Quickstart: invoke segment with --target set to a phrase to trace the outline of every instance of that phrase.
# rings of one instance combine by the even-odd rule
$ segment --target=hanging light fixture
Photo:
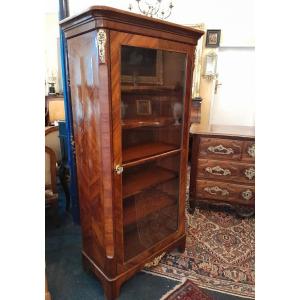
[[[162,4],[162,0],[134,0],[137,4],[139,11],[143,14],[149,17],[157,17],[161,19],[167,19],[171,14],[171,12],[174,6],[171,0],[167,6]],[[133,8],[133,6],[131,2],[130,1],[128,8],[131,12]]]

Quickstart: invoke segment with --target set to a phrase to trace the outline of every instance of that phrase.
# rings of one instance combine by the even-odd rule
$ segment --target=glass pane
[[[123,211],[125,260],[130,259],[164,239],[177,230],[178,224],[179,166],[181,150],[183,115],[183,98],[185,87],[186,54],[153,49],[127,46],[121,46],[121,109],[122,131],[122,154],[124,170],[122,181],[123,187]]]

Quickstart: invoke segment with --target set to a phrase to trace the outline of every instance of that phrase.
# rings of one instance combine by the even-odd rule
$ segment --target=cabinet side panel
[[[68,40],[68,52],[71,96],[73,118],[75,149],[76,153],[78,185],[83,246],[83,251],[99,266],[103,268],[105,264],[105,240],[103,226],[103,222],[104,218],[103,213],[102,159],[101,146],[101,112],[103,109],[99,94],[100,85],[99,81],[98,54],[96,44],[96,32],[94,31]]]

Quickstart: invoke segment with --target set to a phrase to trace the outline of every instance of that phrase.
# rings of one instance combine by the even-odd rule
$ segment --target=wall
[[[254,52],[254,47],[221,47],[218,52],[218,66],[219,76],[218,81],[223,84],[218,87],[218,92],[216,95],[212,95],[213,99],[210,123],[217,124],[249,126],[255,126],[255,112],[254,93],[255,89],[254,82],[255,61]]]
[[[175,22],[181,24],[197,24],[204,23],[206,28],[211,29],[222,29],[221,44],[219,51],[218,71],[223,84],[219,88],[219,94],[214,101],[214,93],[215,81],[211,81],[201,78],[200,83],[200,95],[203,99],[201,118],[201,124],[204,126],[211,122],[219,124],[254,125],[254,105],[253,84],[255,40],[254,39],[254,0],[214,0],[206,1],[184,0],[173,0],[175,6],[172,13],[168,21]],[[135,0],[84,0],[69,0],[70,14],[75,14],[93,5],[105,5],[127,10],[130,1],[134,6],[134,12],[138,12]],[[47,0],[49,10],[55,11],[57,8]],[[202,64],[204,60],[204,55],[211,50],[203,48]],[[169,1],[164,0],[164,2],[169,3]]]
[[[45,79],[47,80],[49,76],[52,76],[52,73],[56,78],[56,82],[55,86],[56,92],[61,91],[60,76],[60,72],[57,71],[60,70],[60,61],[58,45],[59,45],[59,33],[58,16],[57,12],[46,13],[44,19],[45,43]],[[48,94],[48,84],[46,84],[45,93]]]
[[[214,0],[206,1],[184,0],[173,0],[174,6],[172,14],[167,20],[181,24],[194,24],[205,23],[207,28],[221,28],[223,31],[222,45],[226,45],[237,46],[254,45],[254,26],[253,22],[254,16],[254,0]],[[135,0],[84,0],[69,0],[70,14],[75,14],[93,5],[103,5],[115,7],[121,9],[127,10],[130,1],[134,7],[133,11],[138,12]],[[163,2],[169,3],[169,0],[163,0]]]
[[[250,0],[214,0],[198,2],[198,9],[194,6],[195,1],[189,0],[183,1],[174,1],[175,6],[174,11],[170,19],[179,23],[186,24],[204,23],[206,29],[222,29],[221,41],[219,50],[216,50],[203,47],[202,52],[202,70],[205,59],[205,55],[211,51],[217,52],[218,58],[217,72],[219,73],[219,81],[222,85],[218,86],[218,95],[214,94],[216,81],[210,81],[201,77],[200,86],[200,95],[203,99],[201,110],[201,125],[204,129],[209,123],[218,124],[235,125],[254,126],[254,112],[255,108],[254,95],[254,70],[255,62],[254,55],[255,51],[254,26],[254,1]]]
[[[215,96],[214,92],[215,88],[215,80],[211,81],[201,78],[200,83],[200,95],[203,99],[201,111],[201,126],[205,127],[209,123],[219,124],[242,125],[254,126],[254,87],[253,83],[254,73],[254,42],[254,4],[252,0],[221,0],[197,1],[197,6],[195,0],[173,0],[175,6],[172,13],[168,21],[175,22],[181,24],[197,24],[204,23],[206,28],[211,29],[222,29],[221,46],[219,50],[218,69],[220,76],[219,80],[222,84],[218,89],[219,94]],[[127,10],[130,0],[126,1],[109,0],[103,1],[88,0],[84,2],[79,0],[70,0],[70,9],[71,13],[77,13],[91,5],[106,5]],[[204,57],[211,49],[203,48],[202,54],[202,65],[204,61]],[[137,9],[135,1],[131,0],[135,12]]]

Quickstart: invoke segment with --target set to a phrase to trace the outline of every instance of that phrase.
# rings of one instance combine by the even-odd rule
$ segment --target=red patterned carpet
[[[234,213],[213,210],[201,209],[196,209],[194,215],[187,214],[187,221],[188,225],[186,251],[182,254],[175,251],[163,257],[159,265],[145,270],[151,273],[181,280],[186,278],[194,282],[197,286],[226,293],[244,297],[254,298],[255,294],[254,263],[255,265],[255,218],[243,219],[236,217]]]
[[[176,286],[175,289],[171,291],[161,298],[161,300],[213,300],[213,298],[207,294],[193,283],[189,280],[186,280],[184,283],[179,286]]]

